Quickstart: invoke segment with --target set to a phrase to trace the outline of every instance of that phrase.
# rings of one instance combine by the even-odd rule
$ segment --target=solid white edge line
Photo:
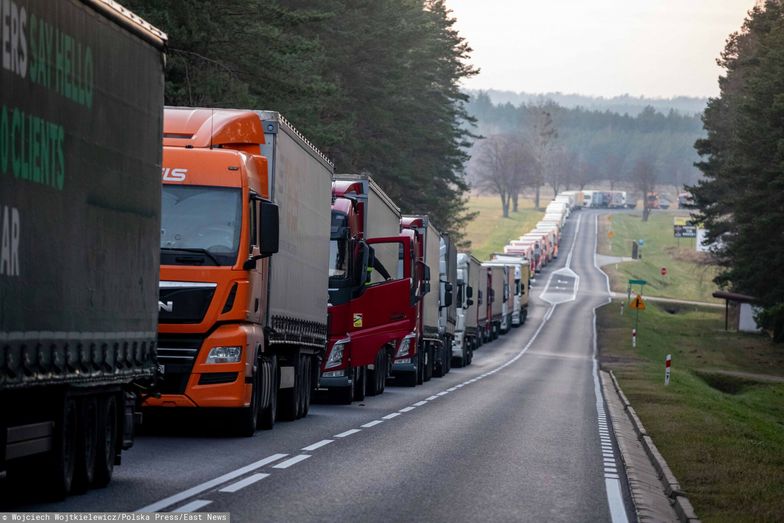
[[[613,523],[628,523],[628,517],[620,486],[620,479],[607,479],[612,476],[605,475],[605,489],[611,517]],[[606,414],[604,410],[604,398],[600,383],[598,371],[598,341],[596,311],[599,305],[592,310],[593,330],[593,353],[592,370],[597,411],[597,421],[606,419]],[[598,213],[594,221],[595,225],[594,232],[593,264],[596,269],[603,274],[606,280],[607,300],[603,306],[612,301],[610,290],[609,277],[597,266],[598,234]]]
[[[311,455],[304,454],[300,454],[292,457],[288,459],[273,466],[272,468],[279,469],[286,469],[311,457]]]
[[[361,425],[361,427],[366,428],[370,428],[384,422],[383,420],[375,420]]]
[[[135,512],[156,512],[186,499],[197,495],[236,478],[270,463],[277,461],[289,455],[287,454],[274,454],[263,459],[227,473],[186,490],[163,499],[159,501],[136,510]]]
[[[311,451],[316,450],[320,448],[333,442],[335,441],[330,439],[329,439],[325,439],[305,447],[300,450],[305,451]]]
[[[350,429],[348,430],[338,434],[334,435],[334,437],[339,438],[343,438],[354,434],[360,432],[360,429]]]
[[[212,500],[195,500],[184,505],[174,509],[171,511],[174,512],[183,513],[194,512],[212,503]]]
[[[219,492],[226,493],[234,493],[265,478],[271,474],[263,473],[256,473],[244,479],[229,485],[220,489],[219,488]]]

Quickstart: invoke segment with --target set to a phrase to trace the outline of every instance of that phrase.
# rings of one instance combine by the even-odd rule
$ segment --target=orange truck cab
[[[332,165],[277,113],[264,111],[176,108],[165,108],[163,141],[161,253],[158,341],[159,396],[146,399],[146,409],[187,408],[223,409],[232,417],[237,433],[251,436],[257,427],[271,428],[276,418],[293,419],[306,415],[326,342],[327,270]]]

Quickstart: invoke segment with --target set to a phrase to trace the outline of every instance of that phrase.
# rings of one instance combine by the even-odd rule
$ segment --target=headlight
[[[241,357],[241,346],[227,346],[223,347],[213,347],[208,354],[207,363],[236,363],[240,361]]]
[[[398,350],[395,357],[396,359],[405,357],[414,352],[412,349],[414,349],[414,345],[416,341],[416,333],[411,333],[406,336],[403,339],[400,343]]]
[[[343,355],[345,346],[350,342],[351,339],[345,338],[336,342],[333,346],[331,350],[328,358],[325,364],[325,369],[333,368],[341,365],[343,361]]]

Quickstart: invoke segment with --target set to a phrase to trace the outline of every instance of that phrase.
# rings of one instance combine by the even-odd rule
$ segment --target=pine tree
[[[784,8],[780,0],[768,0],[764,5],[753,8],[740,32],[731,35],[719,62],[726,70],[726,76],[720,78],[720,97],[711,100],[703,116],[707,137],[694,144],[702,159],[698,165],[705,179],[692,188],[698,210],[695,216],[707,226],[709,241],[723,239],[723,246],[715,253],[723,270],[716,282],[736,291],[758,297],[764,309],[761,319],[779,341],[784,340],[784,279],[778,277],[784,270],[784,208],[779,200],[784,192],[784,77]]]

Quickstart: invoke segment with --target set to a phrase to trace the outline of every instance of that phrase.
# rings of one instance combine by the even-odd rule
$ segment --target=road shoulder
[[[607,403],[619,449],[623,460],[631,494],[637,515],[638,521],[675,522],[695,522],[699,521],[689,500],[681,490],[677,481],[645,430],[612,374],[602,370],[600,374],[604,395]]]

